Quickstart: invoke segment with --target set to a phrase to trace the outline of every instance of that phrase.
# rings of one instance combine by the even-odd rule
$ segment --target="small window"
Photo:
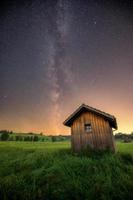
[[[85,132],[87,132],[87,133],[92,131],[92,128],[90,123],[86,124],[85,125]]]

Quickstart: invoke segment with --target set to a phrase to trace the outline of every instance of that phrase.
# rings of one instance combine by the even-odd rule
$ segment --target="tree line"
[[[116,140],[120,140],[124,142],[132,142],[133,140],[133,132],[132,132],[129,134],[118,132],[120,133],[116,133],[114,136],[114,137]]]
[[[40,138],[36,135],[31,136],[17,135],[13,136],[10,134],[14,134],[7,131],[3,131],[5,132],[0,131],[0,140],[3,141],[38,141],[39,139]]]
[[[28,132],[30,133],[19,134],[13,133],[13,131],[4,130],[0,130],[0,141],[36,141],[34,142],[41,141],[50,141],[54,142],[59,141],[65,141],[70,140],[71,135],[60,135],[56,136],[50,135],[49,136],[43,135],[43,133],[38,134],[36,133]],[[119,132],[114,135],[115,140],[120,140],[124,142],[129,142],[133,141],[133,132],[129,134]]]
[[[70,136],[66,135],[67,136],[61,135],[55,136],[51,135],[47,136],[42,133],[39,134],[30,132],[28,133],[21,134],[17,133],[18,134],[14,133],[12,132],[14,131],[0,130],[0,141],[31,141],[35,142],[39,141],[43,142],[44,141],[50,141],[54,142],[59,141],[63,141],[70,140]]]

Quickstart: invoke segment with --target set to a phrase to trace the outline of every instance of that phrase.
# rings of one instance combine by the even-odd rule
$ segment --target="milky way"
[[[48,71],[47,73],[50,87],[49,96],[50,94],[51,106],[51,119],[53,119],[53,125],[55,129],[56,132],[60,132],[58,127],[61,120],[61,108],[60,101],[63,96],[63,85],[67,85],[68,89],[72,90],[74,86],[74,75],[71,70],[71,65],[67,61],[66,55],[65,53],[65,49],[67,42],[67,37],[69,30],[69,24],[71,16],[69,8],[71,4],[67,1],[58,0],[56,6],[56,12],[55,19],[54,23],[55,23],[54,35],[50,34],[48,37],[49,42],[48,65]]]

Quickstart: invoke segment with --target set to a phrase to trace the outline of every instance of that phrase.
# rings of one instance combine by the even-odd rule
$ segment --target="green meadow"
[[[0,199],[5,200],[7,199],[12,200],[22,199],[20,200],[34,200],[36,199],[45,200],[108,200],[117,199],[122,200],[129,199],[133,199],[133,142],[130,143],[116,142],[117,152],[114,154],[107,152],[85,152],[81,154],[75,154],[70,151],[70,142],[67,141],[63,142],[23,142],[9,141],[7,142],[0,142]]]

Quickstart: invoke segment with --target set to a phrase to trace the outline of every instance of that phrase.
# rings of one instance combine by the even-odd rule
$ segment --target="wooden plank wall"
[[[102,117],[90,112],[84,112],[77,118],[76,118],[71,127],[71,131],[72,139],[71,144],[72,142],[72,149],[75,151],[80,151],[80,150],[89,146],[93,149],[104,149],[108,148],[112,150],[113,151],[115,151],[112,129],[109,124],[109,122]],[[92,128],[92,132],[88,133],[86,133],[84,129],[84,124],[86,123],[91,123]]]

